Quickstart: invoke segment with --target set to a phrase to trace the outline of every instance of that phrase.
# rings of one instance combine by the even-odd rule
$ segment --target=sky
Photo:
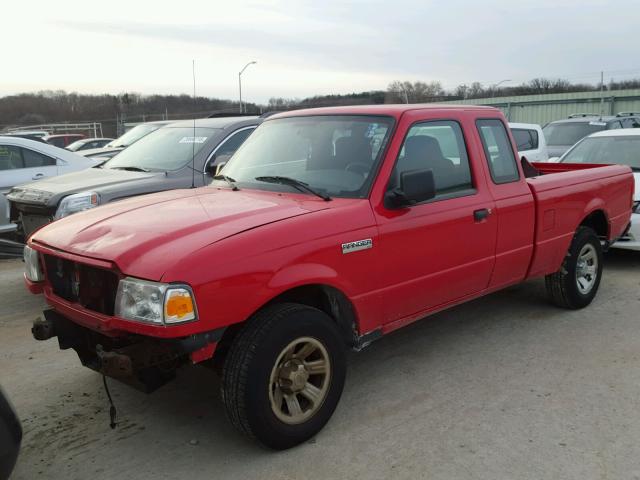
[[[42,90],[59,90],[96,93],[191,94],[193,90],[192,61],[195,61],[196,91],[199,96],[238,99],[238,73],[247,62],[257,61],[242,74],[243,99],[252,102],[265,102],[272,97],[300,98],[320,94],[345,93],[384,89],[393,80],[440,81],[446,89],[477,80],[487,86],[507,79],[502,85],[516,85],[536,77],[564,78],[574,82],[597,83],[603,69],[606,80],[640,77],[640,56],[637,49],[640,0],[599,1],[593,0],[466,0],[319,0],[184,0],[167,2],[140,0],[93,2],[73,0],[41,1],[5,2],[2,7],[0,96]]]

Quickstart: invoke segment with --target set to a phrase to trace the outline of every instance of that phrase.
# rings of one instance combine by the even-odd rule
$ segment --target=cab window
[[[468,194],[473,191],[473,186],[468,157],[461,128],[457,122],[451,121],[432,121],[415,124],[411,127],[405,139],[392,174],[390,188],[398,188],[402,173],[415,170],[432,170],[434,176],[436,191],[436,198],[448,198]]]

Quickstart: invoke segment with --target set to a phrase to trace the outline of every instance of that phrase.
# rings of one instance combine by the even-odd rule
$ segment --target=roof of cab
[[[362,105],[312,108],[306,109],[295,110],[279,113],[271,116],[266,120],[296,116],[325,115],[381,115],[392,116],[398,118],[405,112],[417,110],[439,110],[443,111],[452,110],[465,110],[494,112],[499,110],[494,107],[471,105],[455,105],[431,103],[429,104],[396,104]]]

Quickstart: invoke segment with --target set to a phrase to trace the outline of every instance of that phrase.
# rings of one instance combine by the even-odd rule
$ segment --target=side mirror
[[[217,167],[218,166],[214,165],[214,159],[212,158],[207,164],[205,168],[206,175],[207,174],[212,176],[216,174]]]
[[[385,205],[390,208],[399,208],[406,207],[432,199],[436,196],[435,182],[433,172],[430,168],[423,170],[416,170],[403,172],[400,177],[400,187],[388,191],[385,196]]]

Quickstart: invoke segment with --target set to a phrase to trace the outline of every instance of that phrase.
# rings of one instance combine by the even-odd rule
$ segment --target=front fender
[[[332,268],[326,265],[315,263],[302,263],[288,266],[276,272],[268,283],[268,288],[278,292],[282,292],[299,286],[313,284],[325,284],[342,291],[347,294],[351,290],[350,285],[346,285],[341,281],[337,272]]]

